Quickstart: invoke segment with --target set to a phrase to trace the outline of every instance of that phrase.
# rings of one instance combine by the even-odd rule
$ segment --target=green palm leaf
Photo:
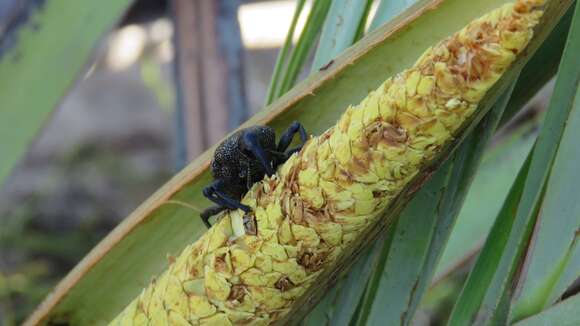
[[[107,31],[111,29],[131,2],[130,0],[113,1],[63,0],[64,1],[35,2],[27,3],[3,33],[0,43],[0,140],[0,152],[2,156],[0,160],[0,184],[4,181],[13,167],[21,158],[46,120],[50,117],[54,109],[85,67],[97,43]],[[45,78],[50,77],[50,83]]]

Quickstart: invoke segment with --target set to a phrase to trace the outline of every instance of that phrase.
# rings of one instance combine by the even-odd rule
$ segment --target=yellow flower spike
[[[270,318],[264,317],[255,317],[255,318],[243,325],[252,326],[264,326],[269,324],[270,322]]]
[[[131,319],[127,320],[126,318],[121,320],[119,324],[120,325],[124,325],[131,324],[135,326],[147,326],[149,325],[149,321],[147,317],[144,312],[140,311],[137,311],[136,315]]]
[[[241,203],[254,209],[258,206],[256,200],[252,195],[254,195],[254,192],[249,192],[250,196],[245,196],[247,197],[242,198]]]
[[[157,307],[150,312],[150,319],[149,317],[150,324],[155,325],[165,325],[169,326],[168,311],[163,308]]]
[[[407,103],[406,84],[405,86],[406,79],[403,78],[403,73],[394,77],[394,81],[391,86],[387,89],[386,94],[393,102],[393,104],[395,107],[396,111],[400,111],[401,109],[406,107]]]
[[[350,191],[346,190],[334,183],[323,180],[320,181],[320,186],[326,197],[330,200],[336,202],[341,202],[350,201],[352,198],[352,194]]]
[[[375,211],[375,209],[377,205],[377,201],[375,200],[357,200],[355,203],[355,214],[358,215],[365,215],[370,214]]]
[[[285,250],[283,246],[277,243],[270,242],[266,242],[262,247],[262,248],[261,252],[268,256],[269,256],[273,259],[280,260],[284,260],[288,258],[288,257]]]
[[[336,125],[317,137],[311,138],[299,153],[291,157],[278,169],[277,174],[254,185],[241,201],[253,209],[248,215],[240,211],[225,212],[221,220],[204,235],[180,254],[165,273],[147,287],[111,324],[116,325],[163,325],[167,324],[220,325],[266,325],[282,320],[308,289],[321,281],[322,274],[333,268],[339,256],[361,240],[379,220],[383,212],[430,160],[437,156],[475,111],[480,101],[526,46],[542,13],[538,7],[543,0],[518,0],[513,4],[505,5],[472,22],[460,31],[427,50],[412,67],[387,80],[358,104],[349,106]]]
[[[256,268],[251,268],[239,276],[243,284],[247,285],[258,286],[266,286],[270,284],[274,284],[278,280],[280,276],[279,274],[270,272],[266,272],[260,269]]]
[[[278,227],[280,224],[283,218],[282,213],[281,206],[279,202],[275,202],[268,205],[267,209],[267,214],[269,221],[270,225],[272,225]]]
[[[191,325],[188,320],[185,319],[183,314],[175,311],[170,311],[169,314],[168,320],[169,324],[167,325],[176,326],[189,326]]]
[[[366,102],[364,106],[365,107],[363,119],[363,123],[367,128],[371,124],[375,122],[380,116],[380,112],[379,108],[381,96],[380,97],[380,92],[376,91],[370,94],[371,96],[367,97]]]
[[[185,292],[189,295],[196,295],[201,296],[205,295],[204,279],[201,278],[199,279],[188,280],[181,283]]]
[[[301,288],[297,287],[296,287],[283,292],[282,293],[282,297],[286,300],[294,300],[299,297],[302,293]]]
[[[317,170],[313,168],[308,168],[299,172],[298,181],[300,185],[300,192],[304,200],[310,203],[313,207],[318,208],[322,207],[324,203],[324,199],[318,186],[319,176]]]
[[[421,78],[421,74],[419,71],[415,70],[410,73],[407,78],[405,84],[408,97],[409,96],[414,96],[417,92],[417,88],[419,84],[419,82]]]
[[[249,312],[239,311],[226,308],[224,308],[224,311],[228,317],[230,321],[234,324],[238,323],[242,323],[243,324],[245,320],[251,319],[254,315],[253,313]]]
[[[356,201],[361,200],[370,200],[374,198],[374,196],[372,190],[369,186],[364,184],[358,183],[353,183],[345,187],[351,193],[353,197]]]
[[[261,229],[263,230],[259,230],[258,235],[263,241],[259,251],[260,253],[264,244],[270,241],[277,241],[277,230],[273,229]]]
[[[351,232],[353,233],[347,233],[343,235],[343,239],[342,240],[344,244],[349,244],[353,242],[357,239],[358,235],[356,232]],[[361,231],[360,229],[357,231]]]
[[[331,179],[336,175],[337,167],[337,162],[336,162],[332,160],[325,160],[321,158],[319,160],[319,170],[320,178],[326,180]],[[321,146],[324,147],[329,147],[330,149],[330,146]]]
[[[301,156],[302,161],[308,165],[306,166],[313,166],[313,164],[316,164],[316,160],[318,148],[317,146],[304,146],[304,149]]]
[[[208,266],[206,266],[205,275],[205,286],[206,292],[208,296],[211,300],[216,300],[225,301],[229,296],[231,288],[231,285],[228,281],[224,276],[217,273]]]
[[[337,128],[330,138],[329,143],[334,153],[334,156],[337,162],[338,163],[344,165],[350,163],[352,159],[351,149],[350,144],[350,140],[347,134],[340,132],[338,128]]]
[[[296,258],[298,255],[299,250],[300,252],[300,248],[299,246],[295,246],[285,245],[284,247],[289,258]]]
[[[217,309],[214,305],[213,306],[205,296],[200,296],[194,295],[192,296],[188,296],[189,307],[192,315],[188,316],[190,320],[194,320],[210,316],[216,313]]]
[[[285,305],[287,301],[279,294],[279,290],[274,288],[249,286],[248,288],[250,293],[250,295],[253,299],[258,304],[261,309],[274,311],[281,308]]]
[[[294,239],[290,226],[290,221],[286,218],[281,224],[281,225],[278,231],[278,236],[280,243],[284,244],[288,244],[294,241]]]
[[[296,259],[291,259],[281,262],[273,262],[273,269],[278,272],[285,275],[289,278],[292,283],[297,284],[303,282],[307,276],[307,275],[303,267],[298,263]]]
[[[420,95],[426,96],[431,94],[434,88],[435,84],[435,77],[433,76],[428,76],[426,77],[422,77],[417,86],[417,94]]]
[[[255,262],[254,266],[261,270],[263,272],[271,272],[272,270],[272,257],[268,255],[267,256],[263,250],[264,254],[259,252],[256,256]],[[284,249],[284,254],[280,253],[280,256],[285,255],[285,251]],[[264,244],[264,250],[267,246],[267,244]]]
[[[338,135],[343,134],[347,132],[351,121],[351,117],[353,113],[353,112],[356,108],[352,106],[348,106],[350,107],[347,107],[341,118],[337,123],[336,125],[336,129],[331,132],[331,137],[334,135]],[[339,141],[337,145],[341,145]]]
[[[360,136],[363,135],[362,131],[365,127],[363,123],[365,110],[361,110],[359,107],[355,107],[351,112],[352,112],[350,119],[350,123],[348,127],[347,135],[351,141],[356,141],[360,140]],[[373,98],[373,93],[369,94],[369,98]],[[368,99],[365,104],[369,102]]]
[[[311,228],[307,227],[297,224],[292,224],[291,229],[294,236],[297,241],[301,241],[305,246],[312,247],[316,247],[320,243],[320,239],[316,231]]]
[[[334,218],[337,223],[341,225],[343,230],[344,234],[347,234],[358,231],[365,227],[368,223],[368,216],[364,215],[360,216],[341,216],[339,215]]]
[[[233,325],[226,314],[224,313],[219,313],[215,315],[204,319],[200,320],[200,325],[205,326],[228,326]]]
[[[253,253],[257,252],[262,245],[264,240],[260,237],[251,235],[246,235],[235,241],[239,244],[239,245],[241,249],[245,250],[249,253]],[[262,234],[264,233],[262,230]]]
[[[228,302],[228,307],[231,307],[231,309],[235,309],[235,311],[249,313],[255,313],[257,304],[253,300],[248,294],[248,289],[244,286],[239,286],[235,288],[238,290],[238,295],[232,298],[232,300]],[[226,308],[222,308],[223,311],[226,311]]]
[[[164,304],[167,309],[170,309],[176,312],[181,316],[189,316],[189,305],[187,297],[184,292],[182,285],[176,277],[168,275],[167,280],[167,287],[164,296]]]
[[[334,210],[338,211],[342,211],[346,210],[350,208],[355,204],[355,200],[352,198],[350,198],[350,199],[338,202],[333,203],[333,206]]]
[[[254,265],[255,257],[249,253],[245,250],[241,249],[239,246],[235,246],[235,247],[231,249],[231,259],[235,274],[238,275],[245,271]]]
[[[342,234],[342,228],[340,224],[331,222],[324,223],[317,223],[312,226],[316,231],[325,242],[332,246],[337,246],[341,244]]]
[[[265,208],[260,207],[256,207],[255,212],[254,210],[254,215],[258,224],[260,225],[262,229],[270,229],[275,226],[271,226],[269,220],[268,215]]]
[[[217,224],[215,228],[210,229],[208,232],[209,237],[209,241],[207,249],[207,253],[213,251],[219,248],[225,244],[229,238],[233,235],[233,231],[231,227],[230,216],[224,216],[222,222]]]

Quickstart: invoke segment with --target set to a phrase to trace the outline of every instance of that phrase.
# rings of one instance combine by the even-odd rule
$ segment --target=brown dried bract
[[[228,299],[229,301],[233,301],[235,300],[239,302],[242,302],[246,293],[246,290],[244,285],[236,284],[231,287],[231,290]]]
[[[294,283],[286,276],[283,276],[274,284],[276,288],[280,290],[282,292],[284,292],[294,287]]]
[[[226,255],[227,254],[222,254],[224,255],[218,256],[216,257],[214,263],[214,267],[216,271],[220,272],[224,272],[227,270]]]
[[[383,136],[387,144],[391,146],[396,146],[403,143],[407,140],[407,135],[405,130],[399,127],[399,128],[394,126],[390,124],[386,124],[383,128]]]
[[[320,269],[325,261],[326,255],[321,253],[315,253],[308,251],[304,251],[299,257],[297,262],[310,272],[316,271]]]
[[[303,224],[304,218],[304,203],[300,197],[298,196],[292,196],[290,199],[291,210],[291,214],[289,214],[290,217],[293,222],[297,224]]]
[[[245,214],[243,218],[243,223],[246,234],[251,235],[257,235],[257,223],[254,215],[252,214]]]

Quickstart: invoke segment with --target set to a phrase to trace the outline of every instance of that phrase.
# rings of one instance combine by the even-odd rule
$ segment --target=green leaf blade
[[[383,249],[382,253],[385,264],[377,267],[374,278],[378,281],[369,283],[368,291],[372,291],[373,297],[363,301],[364,310],[357,325],[378,325],[382,322],[390,324],[405,320],[408,314],[413,314],[409,310],[409,304],[413,298],[413,293],[418,285],[424,261],[434,232],[437,219],[433,218],[427,218],[420,224],[416,224],[416,216],[424,216],[425,211],[435,211],[449,181],[451,161],[442,166],[442,170],[434,175],[432,179],[427,182],[424,188],[416,194],[413,200],[426,204],[423,206],[410,204],[401,214],[397,224],[393,225],[391,244],[388,248]]]
[[[330,7],[331,1],[329,0],[315,0],[306,22],[304,28],[288,62],[278,93],[278,97],[280,97],[293,87],[304,64],[310,51],[314,45],[317,37],[321,29]]]
[[[577,294],[538,314],[530,317],[514,324],[516,326],[544,326],[548,325],[569,326],[575,326],[580,324],[580,314],[578,313],[580,310],[580,295]]]
[[[477,317],[478,322],[487,323],[507,323],[513,292],[511,285],[518,278],[517,271],[522,258],[526,252],[529,239],[533,230],[559,144],[565,129],[577,90],[580,77],[580,67],[576,61],[580,40],[572,38],[577,27],[576,19],[578,12],[577,8],[568,39],[568,43],[565,49],[555,88],[544,123],[530,158],[529,168],[520,197],[511,194],[496,221],[496,225],[514,220],[512,225],[507,224],[500,228],[493,228],[463,291],[452,313],[450,325],[459,325],[472,321]]]
[[[337,298],[335,306],[338,308],[334,311],[330,321],[330,325],[344,326],[349,325],[354,316],[365,291],[366,285],[373,271],[376,267],[379,261],[380,248],[382,248],[385,241],[385,236],[381,236],[362,258],[355,264],[346,278],[341,284],[341,288]]]
[[[397,15],[402,12],[407,8],[411,6],[416,0],[399,0],[395,1],[391,0],[381,0],[377,9],[377,12],[370,26],[370,30],[374,30],[386,22],[390,21],[392,19]]]
[[[272,78],[269,86],[267,91],[266,100],[266,105],[272,103],[277,97],[279,90],[279,84],[281,84],[282,73],[286,63],[287,57],[290,52],[293,38],[297,24],[299,18],[303,8],[304,8],[305,0],[298,0],[297,2],[295,11],[284,43],[278,55],[277,60],[275,64]]]
[[[31,9],[31,15],[13,29],[8,29],[3,37],[2,51],[0,53],[0,140],[0,152],[3,156],[0,160],[0,183],[8,176],[12,168],[24,154],[43,124],[50,116],[53,110],[84,68],[97,42],[116,22],[131,2],[127,0],[116,1],[106,0],[97,2],[84,0],[78,1],[69,0],[65,1],[50,1]],[[25,6],[36,6],[30,3]],[[49,83],[45,77],[50,77]]]
[[[509,231],[512,227],[514,221],[510,216],[512,211],[516,209],[522,194],[525,180],[529,169],[529,157],[519,173],[490,232],[482,250],[454,307],[448,323],[451,326],[472,324],[476,319],[479,308],[483,301],[486,292],[492,281],[494,273],[500,261],[503,250],[507,243]]]
[[[352,0],[334,0],[331,5],[323,27],[316,54],[315,54],[312,68],[315,72],[326,64],[345,49],[353,44],[356,38],[359,26],[368,13],[369,4],[371,1],[367,0],[367,4],[361,5],[360,1]]]
[[[523,126],[512,135],[490,150],[486,151],[480,167],[465,200],[436,270],[434,278],[436,282],[449,273],[452,269],[461,264],[466,256],[474,252],[484,241],[487,234],[493,225],[494,219],[498,214],[513,182],[534,143],[535,137],[533,130],[538,124],[532,122]]]
[[[578,248],[578,231],[580,227],[580,202],[577,197],[580,190],[580,176],[575,172],[580,164],[580,151],[577,142],[580,137],[580,88],[578,84],[580,77],[580,70],[577,55],[580,51],[580,18],[578,5],[569,36],[565,56],[576,54],[576,59],[564,58],[559,74],[559,78],[551,107],[570,107],[565,122],[565,128],[558,144],[541,209],[530,252],[527,258],[527,267],[521,283],[522,291],[513,315],[516,320],[531,314],[537,313],[547,305],[554,302],[576,278],[580,277],[580,261],[576,259]]]

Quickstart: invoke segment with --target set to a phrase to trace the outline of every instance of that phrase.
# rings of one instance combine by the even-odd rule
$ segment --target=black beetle
[[[210,168],[214,181],[208,186],[203,189],[203,195],[218,205],[202,211],[201,217],[206,226],[210,227],[209,218],[227,209],[240,209],[247,213],[251,211],[250,207],[240,203],[242,196],[251,188],[253,184],[263,179],[265,175],[272,176],[278,166],[283,163],[293,154],[299,151],[307,140],[307,133],[301,124],[295,120],[282,135],[276,146],[274,129],[268,126],[255,126],[240,130],[233,134],[222,142],[216,149]],[[287,150],[293,138],[298,133],[302,142],[297,147]]]

